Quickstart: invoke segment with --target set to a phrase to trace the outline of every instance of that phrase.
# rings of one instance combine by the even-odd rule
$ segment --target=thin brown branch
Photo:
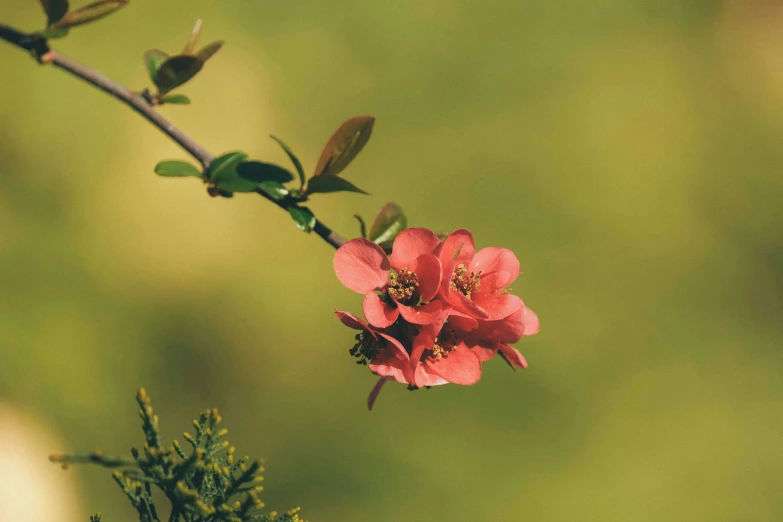
[[[154,106],[141,94],[135,92],[108,78],[97,71],[66,56],[50,48],[46,40],[35,34],[27,34],[10,27],[0,24],[0,38],[15,46],[33,53],[40,63],[48,63],[94,86],[130,107],[175,142],[202,165],[205,171],[216,157],[155,110]],[[331,246],[338,248],[347,241],[317,219],[313,231]],[[288,204],[266,198],[284,210],[288,208]],[[260,194],[266,196],[263,192],[259,191]]]

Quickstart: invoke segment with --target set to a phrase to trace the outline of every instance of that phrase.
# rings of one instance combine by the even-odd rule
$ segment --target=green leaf
[[[280,139],[273,135],[269,136],[277,142],[286,153],[294,165],[297,172],[299,176],[300,182],[300,186],[304,187],[306,180],[305,172],[301,163],[297,157],[288,145]]]
[[[292,173],[285,169],[277,165],[256,161],[249,161],[241,164],[236,168],[240,176],[248,180],[254,181],[258,184],[267,181],[275,181],[281,183],[292,181],[294,178]]]
[[[280,201],[284,199],[289,195],[289,191],[280,183],[276,181],[265,181],[259,184],[259,188],[273,199],[277,201]]]
[[[194,28],[186,45],[183,50],[182,55],[192,55],[196,45],[201,32],[202,20],[198,19],[195,24]]]
[[[392,240],[403,230],[407,227],[407,219],[401,208],[392,201],[383,206],[375,217],[371,225],[368,238],[373,241],[379,244]]]
[[[196,167],[189,163],[183,161],[173,160],[169,160],[160,162],[156,165],[154,171],[159,175],[167,177],[184,177],[189,176],[202,177],[202,173]]]
[[[371,116],[357,116],[348,119],[338,128],[327,143],[321,154],[314,172],[314,176],[327,175],[335,176],[345,169],[362,149],[369,139],[374,125],[375,119]]]
[[[129,0],[101,0],[78,9],[69,12],[58,22],[50,28],[56,29],[73,27],[92,22],[111,14],[128,4]]]
[[[207,45],[199,51],[196,55],[202,62],[206,62],[208,60],[221,49],[224,44],[224,41],[217,41]]]
[[[256,190],[257,184],[240,177],[237,171],[237,166],[241,163],[247,160],[247,154],[238,151],[227,153],[215,159],[210,166],[208,173],[208,179],[221,188],[231,192],[252,192]]]
[[[334,176],[318,176],[310,179],[304,194],[321,193],[344,192],[354,192],[368,195],[368,193],[357,187],[348,181],[342,178]]]
[[[299,229],[308,233],[311,232],[315,225],[316,219],[312,212],[306,207],[300,207],[289,207],[288,210]]]
[[[187,105],[191,104],[191,100],[186,96],[181,94],[171,94],[160,98],[159,103],[162,104]]]
[[[58,29],[49,29],[38,33],[42,38],[47,39],[54,39],[61,38],[67,36],[69,32],[69,28],[62,28]]]
[[[178,55],[169,58],[160,65],[157,74],[156,83],[161,94],[165,94],[192,79],[202,69],[202,62],[195,56]]]
[[[145,64],[146,64],[149,76],[153,84],[157,85],[158,72],[161,66],[169,57],[169,55],[163,51],[156,49],[145,51],[144,58]]]
[[[69,7],[67,0],[39,0],[47,17],[47,26],[53,25],[60,21],[65,16],[68,11]]]

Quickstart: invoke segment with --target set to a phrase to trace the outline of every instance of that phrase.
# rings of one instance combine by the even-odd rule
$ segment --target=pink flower
[[[446,323],[441,328],[433,325],[423,326],[413,340],[412,351],[410,358],[414,379],[413,385],[420,388],[450,383],[464,385],[473,385],[481,378],[481,363],[477,353],[471,350],[460,333]]]
[[[512,251],[502,248],[489,247],[476,252],[472,234],[464,228],[450,233],[435,251],[442,265],[442,274],[440,294],[456,311],[469,318],[495,321],[503,319],[524,307],[522,300],[517,296],[504,292],[520,273],[520,263]]]
[[[524,357],[515,349],[509,345],[517,342],[524,336],[529,336],[537,334],[540,328],[538,317],[531,309],[524,307],[501,320],[493,321],[478,320],[475,327],[467,330],[460,330],[467,324],[458,320],[450,320],[450,323],[465,340],[478,357],[481,362],[488,361],[499,352],[513,367],[522,368],[527,368],[527,363]]]
[[[363,303],[364,314],[370,324],[379,328],[389,327],[401,316],[406,321],[413,324],[429,324],[444,316],[444,303],[440,300],[435,300],[441,283],[441,262],[432,252],[440,245],[437,236],[432,232],[422,227],[403,230],[394,241],[391,256],[388,260],[385,253],[377,244],[362,238],[350,240],[337,250],[333,262],[337,277],[348,288],[365,295]]]

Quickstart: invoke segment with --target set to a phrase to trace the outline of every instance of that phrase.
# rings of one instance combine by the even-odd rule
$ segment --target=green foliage
[[[69,12],[56,23],[50,26],[50,29],[57,29],[70,28],[89,23],[109,15],[126,6],[130,0],[101,0],[78,9]]]
[[[304,187],[306,180],[305,172],[301,163],[297,156],[293,152],[291,148],[284,142],[279,138],[273,135],[269,136],[277,142],[286,153],[294,165],[299,177],[300,181],[300,187]]]
[[[352,183],[342,178],[334,176],[320,176],[311,179],[308,183],[306,191],[308,194],[317,193],[348,192],[354,192],[369,195],[368,193],[352,184]]]
[[[295,222],[297,227],[301,230],[308,233],[312,231],[316,223],[316,219],[312,212],[306,207],[292,206],[287,208]]]
[[[277,165],[258,161],[248,161],[238,165],[237,170],[240,176],[248,180],[254,181],[256,183],[261,183],[267,181],[274,181],[281,183],[292,181],[294,178],[293,174],[287,170]]]
[[[151,80],[158,90],[156,100],[160,103],[179,103],[166,100],[171,97],[164,96],[169,92],[188,82],[200,72],[206,62],[222,48],[224,42],[218,41],[209,44],[197,52],[193,52],[200,36],[202,21],[198,20],[181,54],[170,56],[164,52],[156,49],[147,51],[144,56],[146,66]]]
[[[390,202],[381,208],[371,224],[368,239],[382,245],[389,242],[393,241],[398,234],[407,227],[407,219],[401,208],[396,203]]]
[[[51,455],[50,460],[61,464],[65,470],[72,464],[89,463],[116,469],[112,475],[136,511],[140,522],[160,522],[161,518],[153,499],[153,491],[160,491],[171,505],[170,522],[302,522],[297,507],[282,515],[258,512],[265,506],[260,499],[263,463],[259,458],[251,462],[247,456],[235,460],[235,449],[225,438],[227,430],[220,427],[222,419],[216,409],[207,409],[193,422],[195,434],[184,433],[183,437],[191,447],[187,452],[175,439],[169,447],[162,443],[157,415],[153,412],[148,395],[142,388],[136,395],[145,439],[142,450],[131,448],[132,459],[105,456],[98,451],[85,455]],[[101,521],[99,513],[91,518],[91,522]]]
[[[237,192],[255,192],[259,183],[243,178],[238,172],[237,167],[242,163],[246,161],[248,157],[244,152],[233,152],[227,153],[215,159],[210,166],[207,175],[208,179],[218,187],[224,190],[232,193]]]
[[[172,94],[161,97],[159,100],[159,104],[189,105],[191,102],[190,98],[184,95],[180,94]]]
[[[202,177],[202,173],[196,167],[189,163],[177,160],[166,160],[158,163],[155,167],[154,171],[159,175],[167,177],[185,177],[189,176]]]
[[[39,0],[47,17],[47,26],[50,27],[60,21],[65,16],[69,8],[68,0]]]
[[[323,150],[315,168],[314,176],[326,175],[331,176],[337,176],[356,157],[370,138],[375,120],[373,116],[355,116],[342,123],[329,140]]]
[[[285,199],[290,193],[282,184],[276,181],[265,181],[259,184],[259,188],[273,199],[277,201],[281,201]]]

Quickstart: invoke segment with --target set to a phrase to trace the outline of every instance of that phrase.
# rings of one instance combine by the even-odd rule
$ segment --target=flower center
[[[357,358],[356,364],[366,365],[374,359],[380,350],[380,347],[376,339],[368,331],[363,331],[355,336],[356,344],[349,351],[350,355]]]
[[[428,351],[428,357],[436,359],[440,359],[445,356],[450,352],[454,350],[459,341],[453,329],[447,325],[444,325],[439,335],[435,339],[433,346]]]
[[[388,296],[399,303],[405,305],[416,304],[419,298],[419,294],[418,290],[419,284],[419,280],[415,273],[406,268],[401,269],[398,274],[392,273],[390,275],[387,290]]]
[[[480,276],[481,272],[468,272],[467,267],[463,264],[459,264],[452,275],[450,286],[452,289],[457,291],[468,297],[479,288],[480,282]]]

